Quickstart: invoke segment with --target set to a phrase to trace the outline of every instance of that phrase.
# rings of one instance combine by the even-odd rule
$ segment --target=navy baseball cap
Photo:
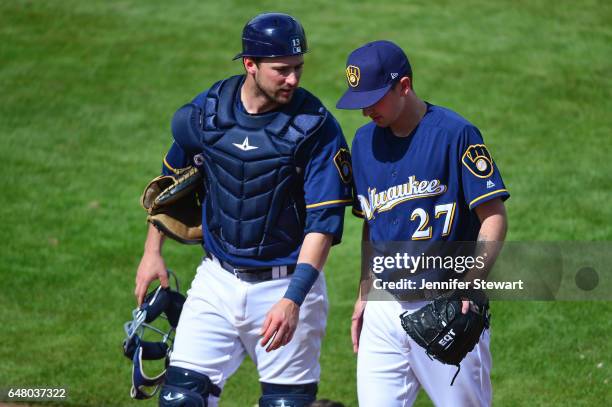
[[[407,57],[401,48],[392,42],[382,40],[368,43],[355,50],[349,55],[346,65],[346,75],[349,88],[335,105],[339,109],[362,109],[373,105],[380,100],[399,79],[405,76],[412,77],[412,70]]]

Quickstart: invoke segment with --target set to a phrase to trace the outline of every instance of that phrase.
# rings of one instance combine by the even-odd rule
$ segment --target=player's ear
[[[400,79],[400,83],[402,90],[402,94],[405,95],[412,89],[412,78],[407,76],[405,76]]]
[[[256,62],[253,58],[247,57],[243,57],[243,63],[246,73],[254,75],[256,72],[258,67]]]

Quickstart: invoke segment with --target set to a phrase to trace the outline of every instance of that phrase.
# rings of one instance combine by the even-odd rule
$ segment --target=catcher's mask
[[[179,283],[175,274],[168,270],[169,274],[173,277],[176,287],[176,292],[169,287],[165,288],[160,286],[146,295],[141,306],[132,311],[133,320],[124,324],[126,337],[123,343],[123,352],[126,357],[132,360],[132,378],[131,397],[135,399],[147,399],[154,396],[163,382],[166,370],[168,366],[175,332],[183,305],[186,299],[179,291]],[[143,360],[159,360],[164,358],[164,367],[160,374],[152,376],[145,374],[143,367]],[[161,329],[150,324],[160,316],[166,321],[167,329]],[[161,341],[148,341],[143,339],[145,335],[150,335],[161,336]],[[146,387],[154,387],[153,391],[148,391]]]

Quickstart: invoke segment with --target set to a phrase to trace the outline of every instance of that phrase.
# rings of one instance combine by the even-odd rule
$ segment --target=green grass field
[[[67,406],[153,406],[157,401],[135,402],[129,398],[130,363],[121,355],[122,325],[131,315],[135,271],[141,255],[146,226],[138,199],[146,182],[159,171],[161,160],[171,141],[169,122],[175,109],[220,78],[240,72],[241,64],[230,60],[240,48],[240,31],[247,20],[262,11],[285,11],[298,17],[306,28],[310,50],[301,84],[319,96],[341,123],[348,141],[365,119],[357,113],[333,109],[345,86],[344,63],[349,51],[367,41],[387,38],[400,44],[409,55],[415,74],[415,90],[424,99],[458,111],[480,128],[513,196],[507,203],[510,225],[508,241],[612,241],[612,160],[608,157],[612,147],[612,4],[608,1],[376,1],[242,2],[166,1],[2,1],[0,5],[0,159],[7,171],[0,196],[0,309],[0,386],[68,386]],[[611,302],[495,302],[492,336],[494,404],[501,406],[611,406],[612,352],[610,341],[612,310]],[[319,395],[356,407],[355,364],[349,337],[350,316],[359,276],[359,222],[347,212],[344,243],[334,249],[326,270],[331,307],[322,360],[322,378]],[[260,396],[254,368],[248,361],[227,384],[220,406],[253,406]],[[201,255],[201,249],[168,243],[164,252],[168,264],[187,286]],[[422,393],[416,405],[432,405]]]

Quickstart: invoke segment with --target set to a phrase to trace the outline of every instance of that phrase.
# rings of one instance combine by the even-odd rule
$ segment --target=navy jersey
[[[352,145],[353,166],[356,191],[356,200],[353,211],[355,215],[365,218],[368,223],[371,242],[420,240],[445,241],[475,241],[481,225],[473,209],[484,202],[496,198],[508,199],[509,194],[478,129],[468,121],[449,109],[428,104],[427,112],[410,136],[402,138],[394,136],[389,128],[379,128],[372,122],[358,129]]]
[[[352,203],[350,157],[347,145],[339,125],[332,115],[328,114],[326,119],[319,129],[298,149],[296,159],[303,168],[305,209],[306,213],[304,235],[311,232],[318,232],[332,235],[334,244],[339,243],[342,235],[344,212],[344,207]],[[301,246],[297,246],[290,254],[274,259],[262,259],[232,255],[223,251],[221,246],[209,231],[206,222],[206,213],[203,212],[203,242],[206,250],[222,260],[239,267],[261,267],[294,264],[297,260]],[[163,161],[162,174],[171,175],[178,169],[192,164],[190,159],[175,141]],[[202,106],[206,99],[207,90],[194,98],[193,103]],[[248,115],[238,97],[235,101],[239,114]],[[272,117],[278,113],[273,111],[262,114]],[[204,212],[207,205],[202,205]]]

